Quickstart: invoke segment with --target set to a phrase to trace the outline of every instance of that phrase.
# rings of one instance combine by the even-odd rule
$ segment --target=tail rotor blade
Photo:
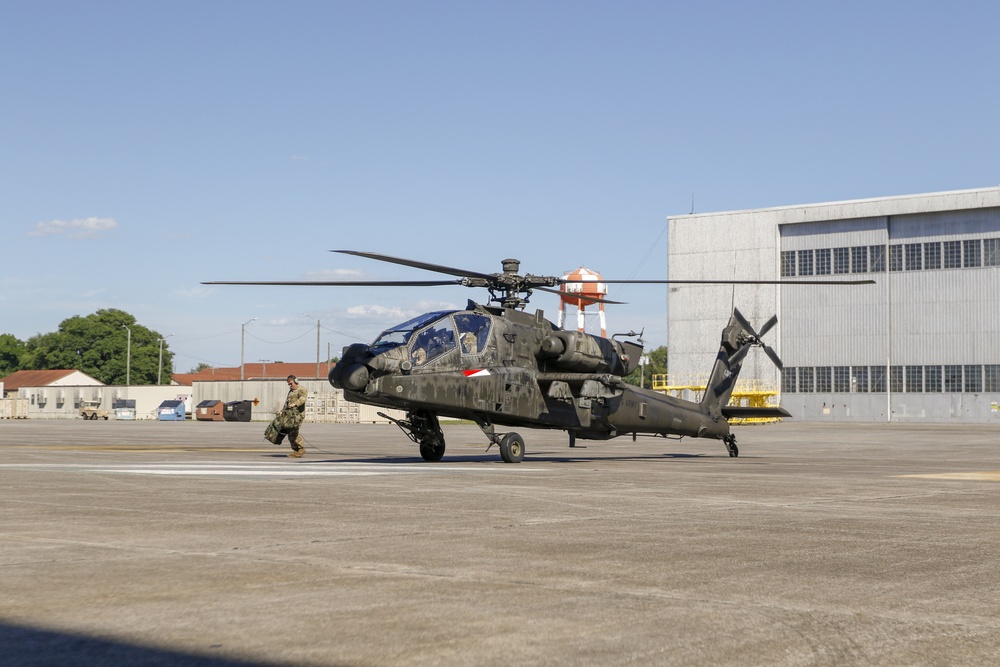
[[[777,315],[773,315],[763,326],[757,335],[759,339],[764,336],[771,328],[777,324],[778,320]]]
[[[764,345],[763,347],[764,351],[767,355],[772,361],[779,370],[783,370],[783,364],[780,359],[776,353],[770,346]]]
[[[729,365],[732,366],[740,363],[749,351],[752,345],[746,344],[735,352],[729,358]]]
[[[737,308],[734,308],[733,312],[733,316],[737,319],[738,323],[748,332],[752,335],[756,336],[756,333],[753,327]]]

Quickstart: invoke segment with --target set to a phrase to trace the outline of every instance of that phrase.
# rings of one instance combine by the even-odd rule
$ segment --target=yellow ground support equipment
[[[756,407],[778,407],[780,391],[776,384],[768,383],[755,379],[738,379],[729,402],[729,406]],[[675,397],[697,402],[701,400],[707,388],[708,375],[694,375],[683,377],[666,374],[653,374],[652,379],[652,389]],[[731,424],[758,424],[781,422],[781,417],[755,417],[753,418],[737,418],[729,420]]]

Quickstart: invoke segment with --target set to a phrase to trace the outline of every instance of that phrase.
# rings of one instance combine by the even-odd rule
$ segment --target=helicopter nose
[[[367,387],[369,376],[369,371],[368,367],[360,363],[354,363],[347,368],[340,377],[340,381],[344,389],[352,391],[360,391]]]

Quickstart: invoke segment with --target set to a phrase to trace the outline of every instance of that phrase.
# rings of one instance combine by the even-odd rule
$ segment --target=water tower
[[[562,276],[564,280],[582,281],[564,283],[561,287],[562,294],[560,298],[558,321],[558,326],[562,328],[564,323],[565,309],[567,304],[577,309],[577,325],[580,332],[585,332],[586,316],[585,307],[597,303],[601,333],[601,337],[606,337],[606,322],[603,302],[595,302],[594,299],[603,299],[607,293],[607,286],[599,273],[581,267]]]

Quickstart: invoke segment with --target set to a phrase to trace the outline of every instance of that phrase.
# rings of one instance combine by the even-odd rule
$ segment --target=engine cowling
[[[628,375],[638,364],[638,354],[633,361],[621,344],[613,340],[575,331],[555,331],[541,340],[538,356],[545,361],[547,366],[553,369],[572,372],[609,373],[616,375]]]

